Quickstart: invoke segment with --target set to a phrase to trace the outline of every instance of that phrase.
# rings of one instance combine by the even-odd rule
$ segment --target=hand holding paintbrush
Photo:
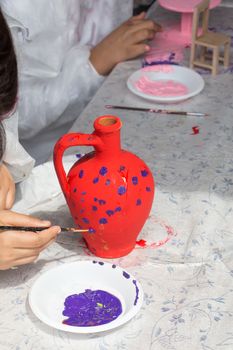
[[[48,221],[44,221],[31,216],[21,214],[6,210],[1,210],[0,215],[0,270],[5,270],[17,266],[33,262],[38,258],[39,254],[53,242],[61,231],[70,231],[79,232],[79,229],[61,228],[58,226],[49,226],[52,224]],[[87,233],[90,230],[86,230]]]

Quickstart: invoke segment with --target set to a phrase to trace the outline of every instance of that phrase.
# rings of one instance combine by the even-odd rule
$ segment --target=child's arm
[[[156,32],[161,31],[161,27],[152,20],[145,19],[145,12],[131,18],[120,26],[99,43],[97,46],[92,49],[90,59],[91,62],[99,74],[104,75],[109,73],[117,63],[134,58],[144,53],[149,50],[149,46],[145,42],[151,39],[155,36]]]
[[[0,210],[6,209],[10,209],[13,205],[15,197],[15,184],[13,179],[9,171],[5,165],[4,164],[0,164]]]
[[[33,232],[5,231],[0,231],[0,270],[5,270],[17,266],[33,262],[37,259],[41,251],[43,250],[53,242],[60,231],[60,227],[54,226],[38,233]],[[42,227],[50,226],[50,222],[41,220],[33,217],[9,211],[3,210],[0,213],[0,225],[30,226],[38,226]]]

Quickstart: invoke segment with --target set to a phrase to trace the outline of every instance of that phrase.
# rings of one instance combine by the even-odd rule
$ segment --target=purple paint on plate
[[[62,322],[67,325],[81,327],[86,327],[97,326],[109,323],[116,319],[122,312],[122,307],[121,303],[119,299],[113,295],[105,291],[101,290],[97,290],[93,291],[87,288],[83,293],[71,295],[66,298],[64,303],[65,307],[63,312],[63,316],[67,316],[69,318]]]
[[[135,285],[136,291],[136,295],[134,303],[134,305],[136,305],[139,298],[139,289],[137,285],[137,281],[135,280],[133,280],[133,284]]]
[[[130,277],[130,276],[127,272],[123,271],[123,276],[127,279],[131,278]]]

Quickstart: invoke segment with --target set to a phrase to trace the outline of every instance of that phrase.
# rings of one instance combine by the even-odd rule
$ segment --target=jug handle
[[[67,180],[67,175],[66,175],[62,160],[65,150],[71,147],[80,146],[92,146],[98,151],[103,151],[103,143],[100,138],[96,135],[92,134],[70,133],[66,134],[59,139],[55,145],[53,155],[54,164],[57,175],[59,181],[64,194],[69,195],[70,191],[69,184]]]

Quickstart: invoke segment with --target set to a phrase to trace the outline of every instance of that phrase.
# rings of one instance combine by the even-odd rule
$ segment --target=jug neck
[[[95,130],[93,134],[97,135],[101,140],[103,144],[101,150],[97,150],[97,156],[116,156],[121,151],[120,136],[120,130],[122,125],[121,121],[118,117],[110,115],[103,115],[105,116],[101,116],[95,120],[94,124],[94,128]]]

